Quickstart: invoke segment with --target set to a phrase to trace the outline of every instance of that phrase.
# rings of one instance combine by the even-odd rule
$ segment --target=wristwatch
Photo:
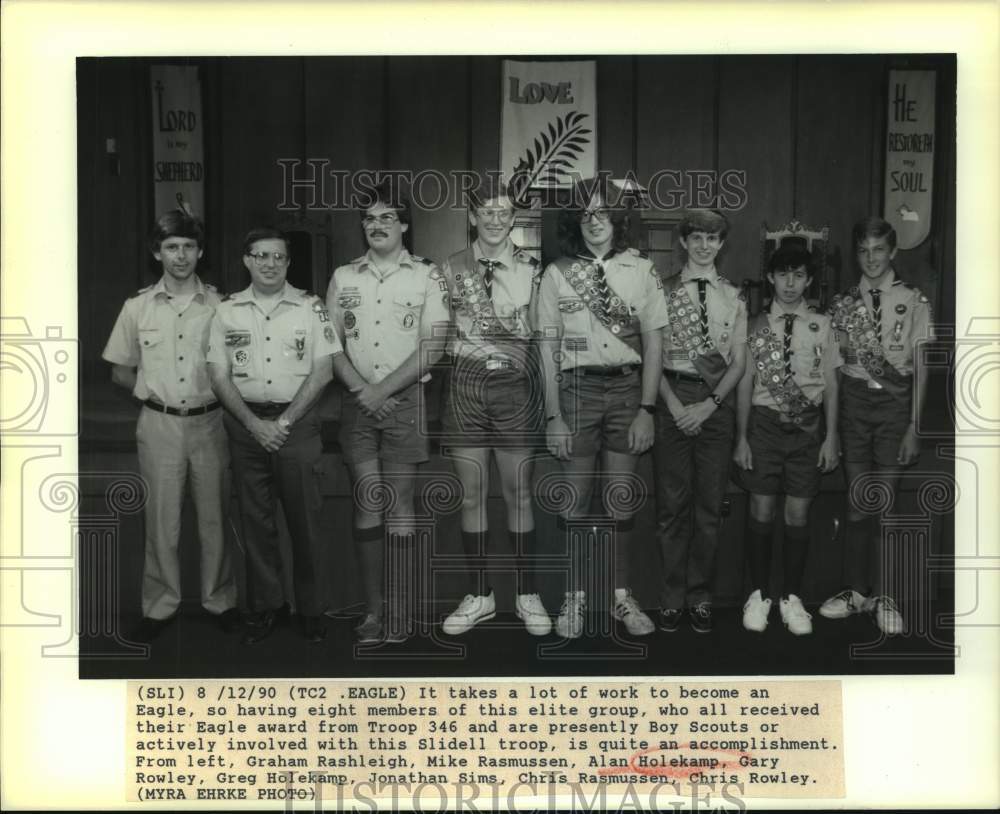
[[[713,392],[710,396],[711,399],[718,408],[722,405],[723,401],[722,397]]]
[[[277,419],[276,423],[281,427],[286,430],[290,430],[291,426],[291,422],[289,422],[283,415]]]
[[[655,415],[656,409],[655,404],[647,403],[640,404],[640,409],[646,412],[651,415]]]

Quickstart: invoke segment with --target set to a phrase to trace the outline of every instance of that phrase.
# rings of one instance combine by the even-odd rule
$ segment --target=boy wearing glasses
[[[203,253],[204,232],[200,221],[179,210],[161,215],[149,234],[149,250],[162,268],[161,279],[125,301],[102,356],[112,364],[112,382],[131,391],[143,403],[136,430],[139,471],[148,485],[142,594],[142,622],[129,636],[132,641],[151,642],[175,619],[181,602],[180,566],[178,552],[185,485],[190,477],[201,549],[201,606],[217,617],[224,631],[233,632],[239,624],[236,589],[224,533],[223,508],[228,457],[219,404],[213,395],[205,364],[209,327],[220,299],[214,287],[203,283],[195,271]]]
[[[404,585],[412,576],[415,537],[412,524],[416,466],[429,459],[428,444],[423,420],[422,383],[430,378],[427,370],[442,354],[435,327],[441,332],[449,321],[447,286],[434,262],[411,254],[403,245],[410,223],[409,202],[401,193],[385,185],[375,190],[370,205],[361,211],[361,223],[369,249],[363,256],[335,270],[327,292],[327,303],[350,364],[338,372],[352,395],[344,400],[340,436],[343,453],[356,489],[354,538],[362,573],[367,605],[365,617],[357,629],[359,642],[402,642],[410,635],[412,618],[411,596]],[[388,619],[383,607],[383,578],[386,526],[377,495],[389,494],[385,513],[392,520],[388,543],[391,563]]]
[[[250,230],[243,243],[243,262],[251,277],[251,286],[224,299],[212,323],[208,363],[213,389],[226,409],[225,420],[243,522],[247,560],[248,598],[252,616],[244,642],[251,645],[269,636],[285,607],[280,568],[279,539],[275,520],[276,498],[281,501],[291,540],[295,602],[303,635],[311,642],[320,642],[326,635],[322,614],[326,611],[324,546],[321,531],[321,500],[317,475],[321,455],[320,420],[312,407],[333,376],[331,358],[342,360],[342,347],[330,324],[327,308],[319,297],[291,286],[286,280],[289,263],[288,243],[283,233],[270,227]]]
[[[610,613],[632,636],[648,635],[656,629],[629,590],[629,555],[638,503],[634,473],[639,457],[653,442],[653,416],[660,373],[661,331],[668,321],[660,280],[650,260],[627,245],[628,217],[623,208],[612,208],[623,194],[602,175],[598,181],[581,181],[575,189],[574,205],[560,211],[558,229],[563,256],[546,268],[539,291],[538,324],[543,337],[542,364],[544,376],[548,450],[562,463],[571,503],[558,519],[559,528],[567,529],[569,519],[588,515],[597,472],[601,474],[604,509],[615,524],[613,573],[590,575],[604,581],[609,577],[614,590]],[[587,597],[583,588],[586,575],[585,545],[575,550],[576,561],[555,630],[563,638],[577,638],[583,634]]]
[[[829,317],[811,312],[803,297],[812,281],[811,257],[804,245],[784,244],[770,257],[768,279],[773,287],[773,299],[768,309],[752,319],[746,347],[746,369],[738,388],[737,443],[733,458],[740,469],[737,481],[751,493],[746,547],[752,591],[744,607],[743,624],[748,631],[764,632],[772,603],[770,596],[770,565],[775,510],[778,496],[784,494],[783,584],[779,606],[781,620],[792,635],[804,635],[812,633],[811,617],[801,601],[801,586],[809,549],[808,516],[811,502],[819,491],[821,476],[837,467],[839,448],[837,432],[837,368],[842,364]]]
[[[476,236],[471,246],[451,256],[442,270],[450,292],[455,334],[450,351],[455,359],[443,422],[442,447],[446,445],[463,488],[461,540],[469,571],[467,593],[457,609],[444,620],[443,632],[455,636],[495,616],[495,600],[492,588],[480,585],[481,571],[489,551],[487,513],[491,456],[496,462],[507,511],[508,532],[512,550],[518,561],[515,613],[532,635],[544,636],[551,631],[551,621],[538,594],[528,557],[536,550],[532,497],[532,450],[541,444],[542,395],[533,340],[541,264],[509,239],[516,212],[503,187],[482,190],[470,200],[469,222]]]
[[[882,559],[882,533],[880,524],[853,501],[855,481],[866,475],[877,474],[879,482],[894,496],[903,470],[919,458],[917,420],[925,398],[927,381],[918,347],[921,340],[934,338],[930,301],[917,288],[898,278],[892,264],[897,251],[895,229],[880,217],[870,217],[855,224],[852,234],[861,275],[859,284],[832,300],[830,312],[844,359],[840,381],[842,446],[849,501],[845,561],[846,589],[824,602],[819,611],[824,618],[839,619],[869,611],[885,636],[903,634],[905,623],[892,595]]]
[[[715,263],[729,230],[726,218],[714,210],[691,210],[680,223],[680,242],[688,257],[682,271],[663,283],[670,325],[663,333],[663,365],[654,449],[658,530],[663,576],[659,628],[670,633],[678,629],[686,605],[692,628],[704,634],[712,630],[712,594],[721,510],[728,478],[735,417],[733,393],[745,370],[746,306],[736,286],[718,274]]]

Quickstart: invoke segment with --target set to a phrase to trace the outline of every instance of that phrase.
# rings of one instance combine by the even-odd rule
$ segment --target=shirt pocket
[[[713,339],[720,348],[728,351],[732,344],[738,307],[735,302],[728,303],[717,309],[713,309],[714,313],[710,312],[709,321],[711,335]]]
[[[303,326],[292,326],[282,337],[281,349],[283,366],[291,375],[306,376],[311,370],[312,362],[309,352],[309,338],[308,329]]]
[[[418,289],[414,289],[398,293],[393,299],[393,307],[394,317],[398,327],[405,332],[416,331],[419,326],[421,314],[425,299],[425,291]]]
[[[589,335],[589,310],[584,302],[578,297],[561,297],[558,301],[558,308],[562,321],[565,333],[572,335],[580,335],[585,336]]]
[[[138,337],[141,359],[144,364],[163,361],[167,352],[166,332],[159,328],[139,328]]]

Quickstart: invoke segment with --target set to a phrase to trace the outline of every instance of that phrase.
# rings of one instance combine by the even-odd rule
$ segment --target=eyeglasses
[[[289,258],[288,254],[280,252],[257,252],[248,254],[257,265],[265,265],[269,260],[273,260],[274,264],[278,266],[283,266],[288,262]]]
[[[580,223],[585,224],[593,219],[599,221],[597,222],[605,223],[609,221],[611,216],[611,210],[606,208],[601,208],[593,210],[586,210],[580,213],[579,218]]]
[[[390,226],[400,220],[395,213],[386,212],[377,216],[367,215],[362,218],[362,224],[367,227],[378,223],[379,225]]]
[[[512,219],[514,214],[513,209],[506,208],[502,209],[488,209],[484,208],[475,210],[477,218],[484,220],[498,219],[502,223],[508,223]]]

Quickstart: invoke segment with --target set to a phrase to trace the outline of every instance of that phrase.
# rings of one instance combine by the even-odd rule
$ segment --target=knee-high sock
[[[466,593],[474,595],[488,595],[491,589],[488,583],[488,578],[483,578],[482,582],[486,583],[481,587],[480,572],[485,565],[484,559],[488,553],[489,532],[484,530],[480,532],[461,532],[463,551],[466,559],[467,577]]]
[[[626,588],[630,586],[629,569],[631,544],[634,533],[634,518],[618,519],[615,524],[616,538],[616,545],[614,559],[614,568],[612,588]]]
[[[381,617],[384,597],[383,587],[384,581],[384,524],[371,527],[354,529],[355,548],[361,569],[367,612]]]
[[[417,597],[415,581],[417,579],[415,533],[411,532],[403,534],[390,533],[387,548],[387,605],[390,621],[395,620],[408,626],[415,614]]]
[[[783,547],[783,586],[782,595],[787,598],[791,593],[801,598],[802,594],[802,580],[806,564],[810,539],[808,526],[794,526],[786,525],[784,530]]]
[[[534,571],[533,560],[536,553],[536,535],[535,530],[521,532],[508,532],[510,542],[517,564],[517,591],[518,595],[536,593],[538,589]]]
[[[760,590],[762,598],[768,598],[770,591],[770,576],[772,539],[774,526],[773,522],[763,523],[750,516],[748,524],[745,543],[746,549],[746,559],[749,569],[751,585],[751,594],[756,588]]]
[[[859,520],[849,520],[846,525],[845,558],[845,581],[849,587],[865,596],[870,596],[873,585],[871,562],[873,547],[877,549],[872,538],[873,533],[872,527],[877,525],[868,518],[863,518]]]

